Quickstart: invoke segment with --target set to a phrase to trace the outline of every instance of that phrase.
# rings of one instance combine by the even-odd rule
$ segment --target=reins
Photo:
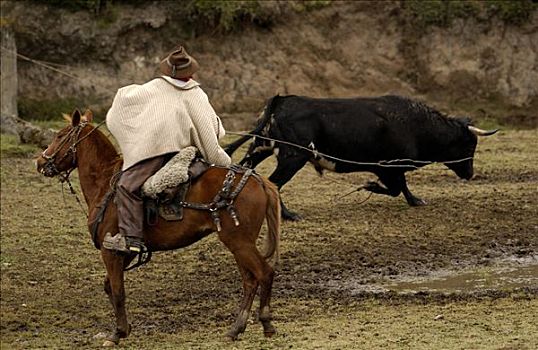
[[[65,144],[70,140],[74,140],[68,151],[60,158],[59,162],[63,161],[71,153],[69,152],[73,153],[73,165],[77,164],[76,163],[76,146],[81,142],[87,138],[95,131],[107,121],[103,120],[89,132],[83,137],[79,139],[79,135],[87,124],[87,122],[83,122],[71,129],[65,137],[61,141],[55,152],[50,156],[46,154],[47,149],[42,153],[42,157],[47,160],[47,164],[54,162],[56,156],[62,149]],[[56,170],[57,174],[60,174],[60,172]],[[71,171],[67,172],[69,175]]]
[[[83,213],[84,213],[87,219],[89,216],[87,211],[84,207],[71,182],[70,182],[68,177],[71,172],[70,171],[68,175],[58,174],[60,175],[57,175],[61,177],[60,182],[62,184],[66,181],[68,185],[70,190],[70,193],[74,195],[77,202]],[[63,192],[63,184],[62,186],[62,194]],[[64,198],[64,202],[65,204],[65,200]]]
[[[70,192],[74,195],[79,206],[88,219],[88,213],[85,209],[71,182],[70,183],[69,177],[76,167],[76,146],[91,135],[95,131],[107,121],[104,120],[98,124],[89,132],[81,138],[78,138],[84,128],[88,123],[84,121],[69,131],[67,135],[60,141],[60,144],[52,155],[46,155],[46,150],[42,153],[42,157],[48,162],[43,166],[49,169],[56,175],[59,176],[60,182],[62,183],[66,182],[69,186]],[[63,161],[68,155],[72,154],[73,160],[72,168],[63,172],[59,171],[54,163],[58,154],[69,141],[73,141],[67,152],[60,158],[58,162]]]

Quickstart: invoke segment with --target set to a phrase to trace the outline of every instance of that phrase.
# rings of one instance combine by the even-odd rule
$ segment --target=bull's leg
[[[397,197],[401,193],[403,193],[405,198],[409,205],[414,206],[419,206],[424,205],[427,203],[419,198],[414,196],[409,190],[406,182],[405,173],[401,172],[392,172],[386,173],[378,174],[379,179],[386,187],[381,186],[378,182],[370,182],[365,185],[364,188],[374,193],[389,195],[395,197]]]
[[[283,202],[280,198],[281,214],[282,218],[285,220],[294,221],[298,221],[302,219],[301,215],[298,214],[298,213],[290,211]]]
[[[373,193],[379,194],[390,195],[389,190],[377,182],[373,181],[370,181],[366,183],[366,184],[359,188],[360,189],[364,189]],[[397,193],[396,196],[398,195]]]
[[[106,249],[102,249],[102,256],[107,272],[105,280],[105,290],[113,307],[116,318],[116,330],[108,337],[103,346],[113,346],[118,344],[120,339],[128,336],[130,332],[130,325],[128,324],[125,306],[124,273],[124,269],[126,262],[124,256],[118,255]]]
[[[410,192],[407,186],[407,184],[405,180],[405,174],[404,176],[404,180],[403,187],[402,191],[407,201],[410,206],[422,206],[427,205],[427,202],[422,199],[415,196]]]
[[[252,153],[250,153],[250,149],[244,157],[239,163],[244,166],[246,166],[253,169],[260,163],[266,159],[273,154],[273,153],[272,149],[269,150],[255,151]]]
[[[297,156],[284,158],[279,157],[277,167],[274,172],[270,175],[269,180],[276,184],[279,190],[305,165],[309,158],[305,156]],[[297,221],[301,219],[300,215],[296,213],[289,211],[287,207],[284,204],[281,198],[281,208],[282,218],[286,220]]]

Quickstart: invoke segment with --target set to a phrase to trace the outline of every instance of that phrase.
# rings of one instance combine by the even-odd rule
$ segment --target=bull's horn
[[[478,128],[469,125],[468,128],[471,132],[478,136],[489,136],[494,134],[499,131],[499,129],[489,130],[485,130]]]

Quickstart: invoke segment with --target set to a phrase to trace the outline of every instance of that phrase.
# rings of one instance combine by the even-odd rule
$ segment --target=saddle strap
[[[246,184],[246,181],[247,183],[249,177],[253,174],[253,170],[251,169],[247,169],[244,174],[234,191],[230,194],[230,198],[234,200],[241,191]]]
[[[96,249],[100,249],[100,245],[98,241],[98,232],[99,226],[102,221],[104,217],[104,214],[107,208],[110,201],[114,196],[116,192],[114,187],[114,189],[109,190],[98,207],[99,210],[92,224],[91,228],[92,240]]]
[[[220,217],[219,216],[218,210],[226,207],[228,212],[234,221],[235,226],[239,226],[240,223],[233,203],[235,199],[245,186],[249,178],[254,172],[252,169],[247,169],[244,173],[241,179],[233,191],[232,188],[235,178],[237,172],[237,168],[232,166],[228,171],[225,178],[221,189],[214,198],[211,203],[198,203],[180,202],[180,205],[185,208],[200,210],[206,210],[210,211],[213,220],[219,232],[221,231]]]

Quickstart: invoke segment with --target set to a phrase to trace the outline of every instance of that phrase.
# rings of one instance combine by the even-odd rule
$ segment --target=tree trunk
[[[17,104],[17,91],[18,87],[17,72],[17,62],[15,38],[11,27],[8,23],[1,26],[1,62],[0,66],[1,90],[1,124],[2,132],[17,135],[16,125],[9,117],[18,117]]]
[[[1,87],[1,103],[0,126],[2,133],[14,135],[18,137],[19,142],[35,144],[41,147],[46,147],[52,139],[54,132],[52,129],[45,130],[35,126],[30,123],[18,118],[17,103],[17,92],[18,88],[17,69],[17,58],[15,38],[10,24],[2,24],[1,29],[1,65],[0,69]]]

